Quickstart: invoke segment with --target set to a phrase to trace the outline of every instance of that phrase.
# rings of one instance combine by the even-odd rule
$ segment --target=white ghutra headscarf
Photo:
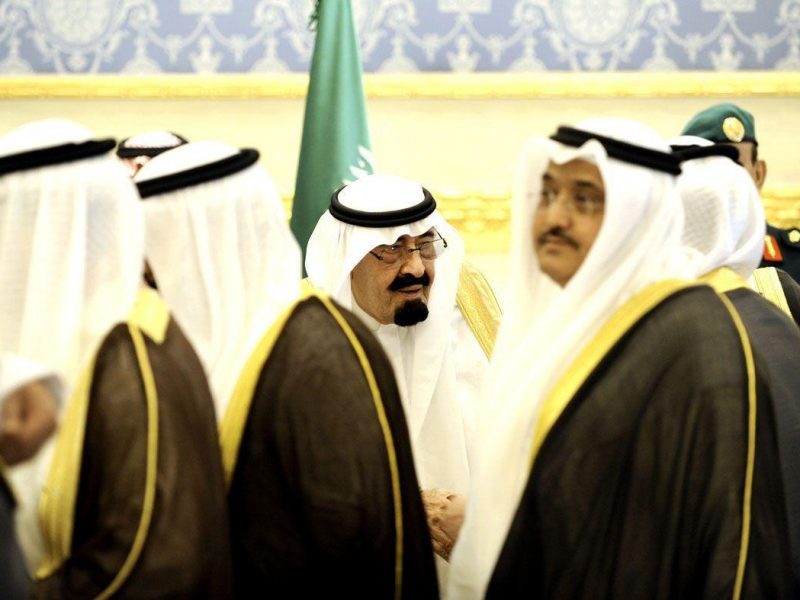
[[[222,419],[233,389],[250,352],[281,310],[299,295],[300,251],[290,231],[277,189],[264,168],[255,162],[259,155],[253,150],[243,151],[222,142],[204,141],[185,144],[155,157],[140,170],[134,179],[139,186],[173,176],[187,175],[181,185],[143,199],[146,227],[146,255],[161,294],[200,357],[209,379],[218,419]],[[243,168],[208,179],[203,174],[215,170],[215,164],[233,161],[250,153],[253,162]]]
[[[473,478],[466,517],[452,556],[449,586],[449,598],[483,598],[530,473],[531,445],[542,401],[575,357],[593,339],[597,331],[631,296],[657,280],[686,275],[685,259],[680,247],[683,216],[673,176],[609,157],[602,143],[592,138],[576,148],[545,138],[533,138],[525,145],[519,161],[513,199],[511,263],[511,286],[490,371],[492,411],[479,415],[478,464]],[[539,267],[533,244],[532,224],[541,189],[541,178],[549,163],[563,164],[573,160],[585,160],[598,166],[605,186],[605,210],[601,228],[582,265],[563,288],[556,285]],[[597,119],[582,122],[576,128],[668,154],[669,146],[649,127],[624,119]]]
[[[364,319],[381,342],[392,363],[403,402],[419,479],[422,488],[439,487],[463,493],[467,490],[469,474],[463,416],[456,387],[455,365],[451,348],[451,330],[464,246],[457,232],[435,210],[429,215],[408,224],[380,227],[354,225],[338,220],[328,210],[323,214],[312,234],[307,247],[306,268],[311,282]],[[382,325],[370,321],[353,300],[350,275],[355,266],[376,246],[393,244],[402,236],[418,236],[434,228],[447,241],[447,250],[435,261],[435,272],[427,305],[430,312],[426,320],[410,327],[400,327],[394,324]],[[419,183],[394,175],[369,175],[350,184],[339,192],[338,198],[341,203],[354,210],[372,214],[380,221],[381,213],[406,210],[423,202],[425,192]]]
[[[79,123],[55,119],[31,123],[14,129],[0,139],[0,161],[34,164],[31,152],[58,147],[63,160],[33,168],[18,168],[0,176],[0,353],[26,358],[58,375],[68,395],[110,329],[129,315],[140,283],[143,264],[143,223],[138,195],[125,170],[113,155],[114,140],[92,142],[93,133]],[[32,461],[11,470],[10,476],[19,502],[17,521],[19,539],[32,571],[38,567],[44,552],[37,517],[38,499],[52,459],[53,440],[49,441]],[[104,151],[73,160],[80,146],[94,145]]]
[[[16,171],[0,177],[0,352],[10,352],[52,367],[70,388],[111,326],[127,317],[139,285],[143,261],[142,218],[136,190],[114,157],[113,146],[108,152],[83,159]],[[93,133],[78,123],[62,120],[45,120],[19,127],[0,138],[0,158],[42,148],[91,141]]]
[[[758,191],[752,179],[745,169],[726,156],[708,156],[686,160],[682,164],[682,173],[678,179],[678,189],[685,213],[685,222],[682,241],[690,262],[694,276],[700,277],[720,267],[728,267],[747,280],[758,266],[762,257],[766,224],[764,212]],[[704,148],[714,146],[710,141],[695,136],[682,136],[671,141],[674,146],[696,146]]]

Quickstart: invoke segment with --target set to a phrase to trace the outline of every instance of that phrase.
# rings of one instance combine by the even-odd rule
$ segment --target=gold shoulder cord
[[[35,576],[41,580],[57,570],[70,556],[84,436],[96,356],[81,376],[69,402],[56,442],[54,456],[39,508],[40,522],[46,543],[45,560]],[[131,549],[117,574],[107,588],[98,595],[97,599],[106,599],[118,591],[132,572],[142,552],[153,514],[156,491],[158,448],[158,396],[154,377],[142,331],[147,331],[157,344],[163,343],[170,315],[163,302],[154,291],[144,289],[139,292],[128,322],[128,328],[133,344],[144,388],[147,413],[147,462],[143,509]]]
[[[753,277],[755,283],[756,291],[766,299],[773,303],[791,318],[793,318],[776,269],[773,267],[765,267],[754,270]]]
[[[460,274],[456,302],[465,320],[481,346],[487,358],[491,358],[502,314],[495,295],[489,283],[480,271],[468,263],[464,262]]]

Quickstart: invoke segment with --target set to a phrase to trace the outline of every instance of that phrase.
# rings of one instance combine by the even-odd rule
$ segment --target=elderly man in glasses
[[[472,444],[478,393],[493,345],[499,311],[490,287],[478,272],[463,264],[464,246],[456,231],[442,218],[430,193],[417,182],[391,175],[370,175],[347,185],[333,193],[329,210],[322,216],[308,243],[306,266],[310,281],[360,316],[380,340],[393,365],[407,417],[418,476],[421,483],[436,551],[446,557],[454,540],[446,534],[445,512],[464,501],[460,494],[466,493],[474,450]]]

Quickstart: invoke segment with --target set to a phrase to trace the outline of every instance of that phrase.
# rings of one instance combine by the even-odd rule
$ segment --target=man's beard
[[[409,300],[404,304],[395,312],[394,323],[399,326],[404,327],[412,326],[423,321],[428,317],[429,311],[425,302],[421,299]]]
[[[425,320],[428,315],[428,308],[425,302],[421,299],[410,300],[401,306],[396,312],[394,318],[394,323],[399,326],[405,327],[414,325]],[[418,285],[425,287],[429,286],[431,282],[428,273],[424,272],[420,278],[408,273],[397,276],[390,285],[389,289],[393,291],[398,291],[411,286]]]

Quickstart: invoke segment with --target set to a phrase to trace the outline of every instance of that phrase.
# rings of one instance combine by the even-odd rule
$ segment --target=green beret
[[[731,103],[723,103],[707,108],[693,117],[684,128],[681,135],[690,135],[704,138],[715,143],[727,143],[750,142],[757,144],[754,119],[751,113]]]

